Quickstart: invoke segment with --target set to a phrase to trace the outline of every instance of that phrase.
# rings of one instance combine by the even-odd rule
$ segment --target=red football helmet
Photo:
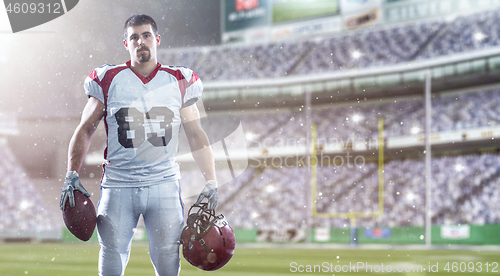
[[[230,260],[233,255],[235,247],[235,234],[223,215],[215,216],[215,210],[211,209],[207,209],[207,203],[201,203],[192,205],[188,213],[187,224],[184,228],[181,235],[181,240],[184,258],[191,264],[203,270],[209,271],[216,270],[224,266]]]

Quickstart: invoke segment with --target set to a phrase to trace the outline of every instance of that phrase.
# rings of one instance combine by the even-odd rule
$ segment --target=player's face
[[[160,35],[155,36],[152,28],[150,24],[144,24],[146,25],[128,27],[127,32],[127,38],[128,39],[124,40],[124,45],[130,54],[131,60],[141,63],[148,62],[153,58],[156,60],[156,49],[160,43]]]

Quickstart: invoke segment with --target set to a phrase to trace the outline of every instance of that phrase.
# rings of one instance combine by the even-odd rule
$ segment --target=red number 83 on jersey
[[[169,108],[162,106],[164,107],[154,107],[144,114],[135,108],[133,107],[120,109],[114,114],[118,125],[118,140],[121,145],[126,148],[137,148],[146,141],[150,143],[155,147],[164,147],[169,143],[172,137],[172,128],[171,124],[175,115]]]

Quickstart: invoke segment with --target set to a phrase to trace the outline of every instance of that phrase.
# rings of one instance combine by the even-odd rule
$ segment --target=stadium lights
[[[473,37],[476,42],[480,42],[486,38],[487,36],[483,33],[479,31],[475,33],[474,33]]]
[[[416,126],[415,126],[413,127],[412,127],[410,131],[412,135],[413,134],[418,134],[420,132],[420,128]]]
[[[20,209],[22,210],[26,210],[32,207],[33,205],[34,204],[30,201],[26,200],[22,200],[19,206]]]
[[[454,168],[455,168],[455,171],[459,172],[464,170],[466,168],[461,164],[456,164]]]
[[[268,185],[265,190],[267,191],[265,192],[272,193],[276,190],[276,187],[272,185]]]
[[[354,51],[353,51],[351,55],[353,57],[351,58],[357,59],[361,57],[362,55],[362,53],[360,51],[356,50]]]
[[[247,132],[245,135],[246,140],[251,141],[253,141],[258,135],[255,134],[251,132]]]
[[[408,202],[412,202],[416,199],[416,195],[412,192],[410,192],[406,194],[406,199]]]
[[[361,121],[363,118],[363,116],[359,114],[354,114],[352,117],[353,122],[356,122],[354,123]]]

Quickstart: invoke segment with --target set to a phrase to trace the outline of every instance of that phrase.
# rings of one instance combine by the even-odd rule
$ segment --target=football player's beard
[[[137,54],[139,63],[140,62],[147,62],[151,60],[151,51],[150,53],[149,49],[145,49],[148,51],[138,51]],[[141,50],[143,50],[142,48]]]

